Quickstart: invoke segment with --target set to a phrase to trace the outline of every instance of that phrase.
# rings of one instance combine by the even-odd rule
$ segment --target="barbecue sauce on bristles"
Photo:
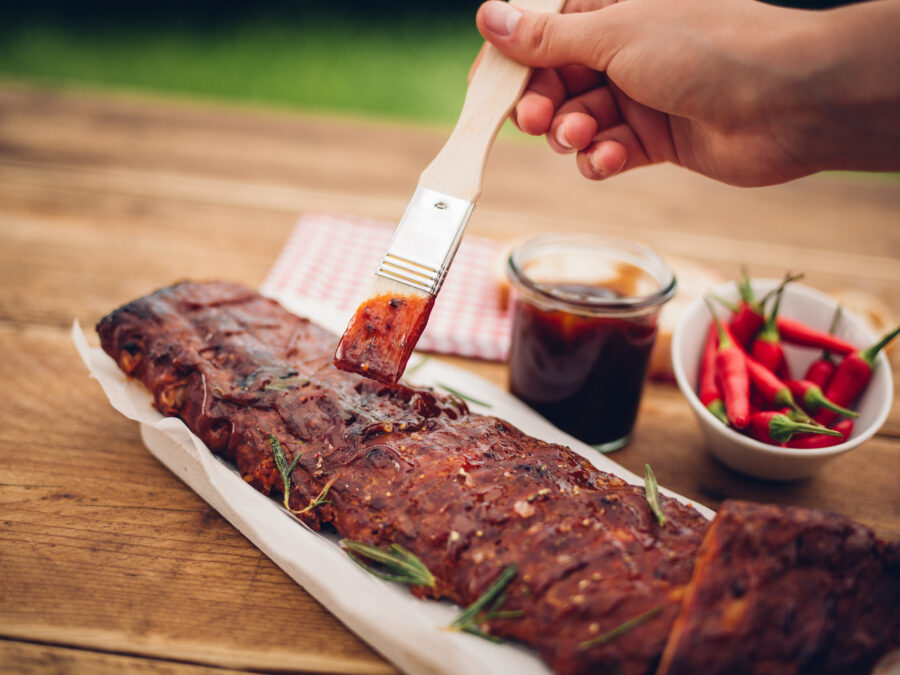
[[[341,370],[358,373],[387,385],[395,385],[399,380],[427,322],[436,297],[389,280],[383,280],[399,288],[378,294],[374,293],[359,306],[339,342],[334,359],[334,365]]]

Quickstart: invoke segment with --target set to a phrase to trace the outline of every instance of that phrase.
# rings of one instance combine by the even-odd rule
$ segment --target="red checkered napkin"
[[[340,215],[305,214],[298,221],[262,286],[262,292],[271,295],[292,295],[322,302],[350,316],[362,299],[390,240],[395,224]],[[498,288],[493,272],[503,247],[499,242],[467,234],[463,240],[436,301],[427,326],[417,346],[419,350],[499,361],[506,360],[509,348],[511,317],[507,310],[500,307]]]

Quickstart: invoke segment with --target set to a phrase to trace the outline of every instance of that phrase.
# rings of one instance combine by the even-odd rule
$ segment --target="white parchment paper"
[[[242,480],[234,467],[214,456],[180,419],[165,417],[152,407],[152,396],[138,381],[128,379],[100,348],[91,348],[76,320],[72,332],[73,340],[92,377],[99,382],[113,407],[127,417],[140,423],[142,440],[153,455],[196,492],[291,577],[367,643],[402,670],[412,674],[438,673],[452,675],[463,673],[545,675],[550,672],[533,650],[511,644],[497,645],[469,635],[445,630],[461,609],[450,603],[415,599],[405,586],[384,582],[359,568],[337,547],[338,537],[313,533],[274,500],[262,495]],[[491,408],[469,403],[472,411],[501,417],[533,436],[570,447],[600,469],[615,474],[632,483],[642,485],[642,479],[557,428],[508,393],[474,375],[430,359],[408,379],[413,384],[439,387],[439,382],[490,404]],[[304,303],[292,298],[276,298],[287,308],[339,333],[349,318],[317,303]],[[713,511],[691,502],[704,516],[712,518]],[[663,492],[684,502],[688,500],[663,488]],[[417,355],[411,361],[412,366],[424,357]]]

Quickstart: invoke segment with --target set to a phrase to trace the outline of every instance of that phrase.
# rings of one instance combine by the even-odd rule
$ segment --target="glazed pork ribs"
[[[245,287],[217,282],[177,284],[125,305],[98,322],[102,348],[152,392],[156,407],[166,415],[177,415],[216,453],[233,460],[244,479],[261,492],[279,496],[284,484],[275,462],[272,436],[284,450],[288,463],[301,454],[290,477],[289,506],[314,528],[329,528],[346,538],[383,547],[396,542],[418,556],[436,578],[435,588],[413,587],[414,592],[469,605],[513,563],[517,568],[502,609],[508,613],[481,626],[492,634],[534,646],[557,673],[648,673],[656,666],[691,573],[693,561],[708,522],[693,509],[662,496],[666,522],[659,526],[642,489],[598,470],[570,449],[531,438],[500,419],[470,413],[460,399],[405,385],[388,387],[331,366],[336,337]],[[328,502],[308,508],[328,485]]]
[[[220,283],[181,283],[127,304],[98,322],[101,344],[125,372],[147,385],[160,412],[178,416],[215,452],[234,462],[244,479],[261,492],[283,498],[284,481],[276,463],[274,438],[293,468],[287,503],[309,526],[381,548],[397,543],[418,556],[436,579],[435,587],[413,586],[412,592],[469,605],[514,563],[517,573],[505,590],[504,615],[480,625],[485,632],[534,646],[557,673],[608,673],[713,674],[810,674],[867,673],[880,656],[900,642],[900,546],[879,540],[869,529],[841,516],[804,508],[725,502],[711,527],[694,509],[662,496],[665,525],[659,526],[642,489],[600,471],[570,449],[531,438],[501,419],[470,413],[462,399],[402,384],[392,387],[332,367],[336,337],[243,286]],[[328,488],[327,501],[316,500]]]

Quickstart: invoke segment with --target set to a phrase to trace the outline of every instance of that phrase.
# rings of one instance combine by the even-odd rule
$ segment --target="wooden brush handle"
[[[531,68],[512,60],[493,47],[488,45],[468,87],[461,114],[453,131],[446,144],[420,176],[419,185],[472,202],[476,201],[481,191],[483,171],[489,150],[502,124],[520,98],[531,74]],[[511,0],[510,4],[528,10],[544,12],[558,12],[566,0]]]

